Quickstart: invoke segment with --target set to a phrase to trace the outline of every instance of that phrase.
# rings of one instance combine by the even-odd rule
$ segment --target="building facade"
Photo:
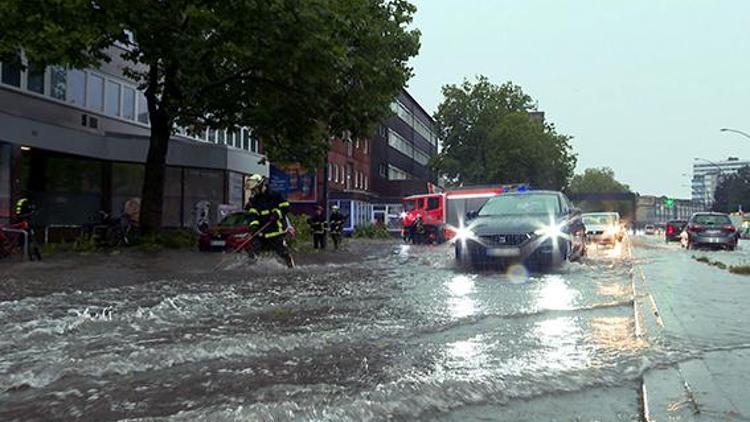
[[[750,161],[740,160],[732,156],[726,160],[713,162],[705,160],[696,160],[693,164],[692,191],[692,199],[701,204],[706,208],[710,208],[714,201],[714,193],[720,182],[722,177],[735,173],[740,169],[750,165]]]
[[[306,201],[290,196],[293,212],[310,213],[315,205],[323,205],[327,201],[328,207],[338,205],[349,218],[345,229],[350,230],[359,225],[381,222],[393,230],[400,230],[401,198],[418,193],[426,193],[438,180],[428,167],[429,160],[438,152],[438,138],[433,119],[408,92],[403,91],[391,105],[393,115],[379,124],[375,134],[370,138],[332,140],[327,169],[318,169],[316,173],[318,193],[314,201]],[[292,177],[293,167],[284,169],[286,174],[279,177]]]
[[[673,219],[687,220],[693,213],[706,210],[703,204],[697,202],[690,199],[672,199],[672,207],[667,207],[667,196],[658,196],[639,195],[637,199],[636,220],[639,225],[664,223]]]
[[[103,210],[119,215],[122,205],[128,198],[141,196],[144,167],[149,144],[149,122],[145,97],[135,84],[122,74],[124,64],[119,58],[119,47],[113,47],[110,56],[114,59],[96,69],[68,69],[54,66],[40,67],[29,64],[0,63],[0,219],[11,217],[13,201],[22,196],[28,196],[39,208],[38,223],[43,225],[56,224],[86,224],[95,212]],[[189,133],[178,128],[169,143],[163,219],[165,226],[192,226],[195,218],[195,205],[201,201],[210,201],[215,220],[220,206],[241,208],[245,200],[245,178],[252,174],[268,175],[269,170],[259,144],[247,129],[225,130],[208,129],[200,133]]]

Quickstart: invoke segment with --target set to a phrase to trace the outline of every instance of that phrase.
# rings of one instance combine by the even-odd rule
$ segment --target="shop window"
[[[111,81],[107,81],[106,90],[106,107],[105,112],[110,115],[115,116],[120,116],[121,89],[121,85],[119,83]]]
[[[216,212],[218,205],[223,203],[224,199],[224,172],[216,170],[198,169],[186,168],[184,171],[185,195],[183,201],[185,213],[184,219],[187,226],[192,227],[195,225],[196,215],[195,211],[197,203],[204,200],[210,202],[212,211],[211,222],[215,224],[217,215]]]

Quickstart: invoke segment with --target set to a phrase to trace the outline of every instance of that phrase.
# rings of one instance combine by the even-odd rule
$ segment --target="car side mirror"
[[[468,211],[465,216],[465,220],[469,221],[470,220],[477,218],[479,213],[478,211]]]

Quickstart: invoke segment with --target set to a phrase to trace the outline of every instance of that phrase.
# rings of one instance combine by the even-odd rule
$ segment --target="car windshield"
[[[727,215],[723,215],[702,214],[704,215],[696,215],[693,219],[693,224],[706,225],[720,225],[731,224],[731,221]]]
[[[407,200],[403,202],[404,211],[407,212],[412,211],[415,207],[416,201],[414,200]]]
[[[586,215],[583,215],[582,219],[585,225],[612,225],[617,223],[618,219],[616,214],[590,214]]]
[[[242,213],[236,213],[226,216],[219,224],[220,226],[229,227],[240,225],[249,224],[248,216]]]
[[[545,214],[556,214],[560,212],[560,204],[557,195],[549,194],[520,194],[516,195],[500,195],[489,200],[479,211],[479,216],[502,215]]]

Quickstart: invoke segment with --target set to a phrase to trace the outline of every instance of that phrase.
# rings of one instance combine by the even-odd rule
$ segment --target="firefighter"
[[[14,221],[19,222],[19,221],[28,220],[34,212],[35,208],[32,202],[26,197],[22,197],[16,201],[15,206],[15,215]]]
[[[315,249],[325,249],[326,245],[326,236],[327,222],[321,206],[315,206],[315,215],[308,219],[308,223],[311,227],[313,238],[313,245]]]
[[[283,259],[289,268],[294,268],[294,261],[290,253],[286,240],[287,229],[286,218],[289,207],[289,202],[282,198],[280,194],[270,191],[265,177],[258,175],[252,175],[249,180],[252,193],[252,197],[248,211],[252,218],[250,224],[251,235],[255,236],[248,249],[248,254],[252,261],[256,260],[259,252],[264,248],[273,250]]]
[[[341,242],[344,224],[345,224],[345,218],[341,212],[339,206],[333,204],[332,208],[332,212],[329,218],[329,225],[331,238],[333,242],[335,249],[338,249]]]

